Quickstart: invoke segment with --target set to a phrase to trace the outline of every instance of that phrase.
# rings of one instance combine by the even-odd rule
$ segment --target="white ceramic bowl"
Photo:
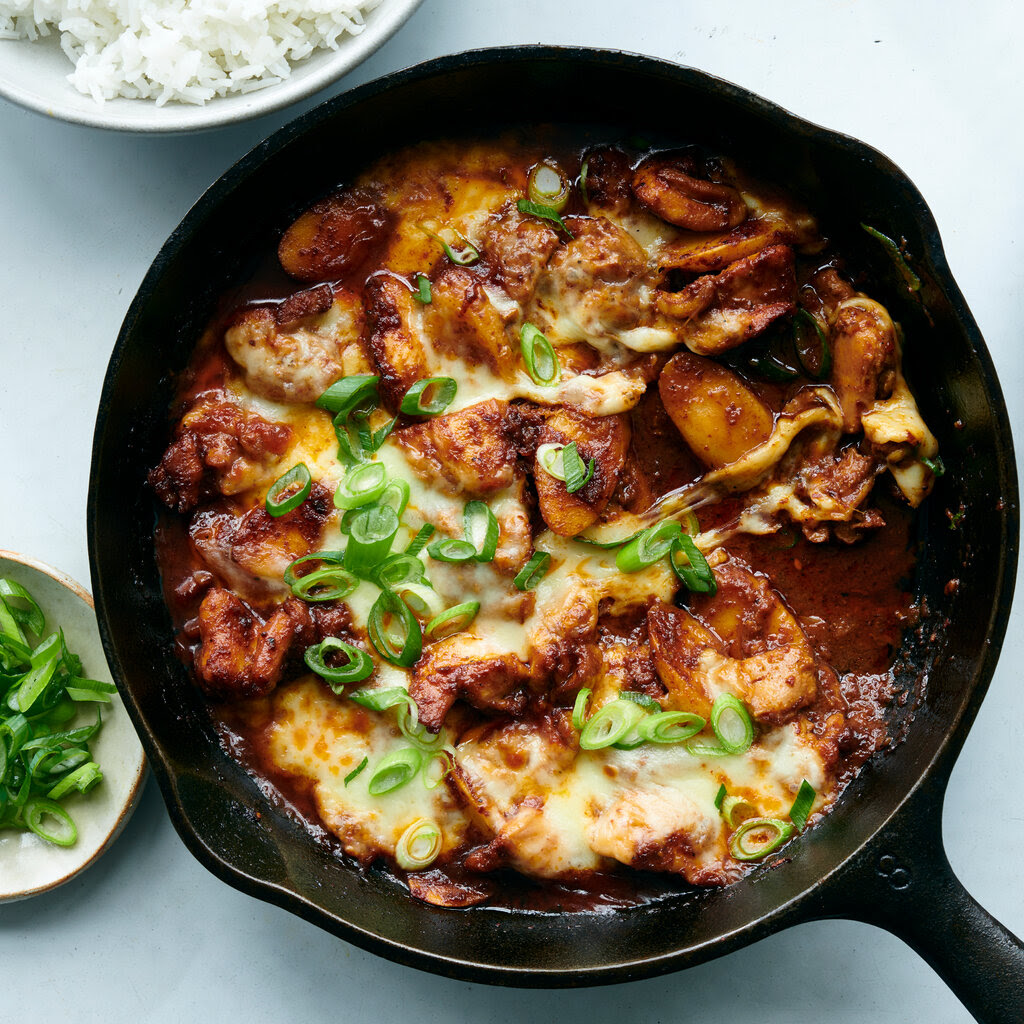
[[[0,40],[0,96],[40,113],[77,124],[124,131],[174,133],[212,128],[264,115],[290,105],[329,85],[364,61],[403,25],[423,0],[382,0],[380,6],[366,14],[366,27],[358,36],[344,37],[337,50],[319,50],[294,66],[291,75],[281,83],[250,93],[218,97],[201,106],[171,102],[159,108],[153,100],[114,99],[98,105],[91,97],[80,93],[66,80],[73,67],[59,47],[59,32],[41,40]]]
[[[103,725],[89,746],[104,773],[103,781],[86,796],[69,798],[67,805],[80,833],[74,846],[64,848],[50,844],[28,831],[0,829],[0,903],[22,899],[53,889],[74,877],[97,860],[112,844],[127,822],[141,794],[146,772],[144,752],[119,695],[114,693],[109,704],[101,705]],[[29,590],[45,612],[48,629],[63,628],[69,649],[80,656],[88,677],[109,681],[110,675],[100,639],[92,598],[79,584],[51,567],[22,555],[0,550],[0,577],[10,577]]]

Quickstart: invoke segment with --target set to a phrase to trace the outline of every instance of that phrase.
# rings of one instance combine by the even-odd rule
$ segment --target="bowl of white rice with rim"
[[[0,96],[33,110],[78,124],[140,132],[182,132],[224,125],[281,109],[322,89],[366,59],[405,22],[422,0],[0,0]]]

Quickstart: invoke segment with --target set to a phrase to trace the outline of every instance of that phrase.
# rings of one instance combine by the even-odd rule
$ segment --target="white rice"
[[[321,48],[339,49],[344,36],[362,33],[366,14],[383,0],[111,0],[0,0],[0,39],[38,39],[59,30],[61,47],[76,68],[67,78],[76,89],[100,102],[118,96],[136,99],[155,99],[157,106],[173,101],[200,105],[217,96],[249,92],[279,83],[290,75],[293,64]]]

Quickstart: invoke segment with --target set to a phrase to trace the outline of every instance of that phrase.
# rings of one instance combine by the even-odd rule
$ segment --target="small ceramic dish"
[[[130,817],[141,794],[146,772],[144,752],[119,695],[114,693],[109,704],[102,705],[103,725],[90,745],[105,778],[88,796],[69,799],[67,806],[79,830],[78,841],[68,848],[53,845],[26,831],[0,828],[0,903],[26,898],[61,886],[93,863],[111,846]],[[0,550],[0,578],[9,577],[28,589],[46,614],[49,629],[62,627],[70,650],[78,654],[89,677],[108,681],[110,677],[97,626],[92,597],[84,588],[64,574],[28,556]]]
[[[37,41],[0,39],[0,96],[37,112],[72,123],[103,128],[146,133],[180,133],[217,127],[271,113],[309,96],[333,83],[368,58],[403,25],[423,0],[384,0],[366,15],[366,26],[360,34],[342,39],[337,50],[318,50],[294,65],[291,74],[280,83],[248,93],[238,93],[212,99],[203,106],[173,102],[158,107],[155,101],[116,98],[100,104],[76,90],[67,79],[74,67],[61,50],[59,31]]]

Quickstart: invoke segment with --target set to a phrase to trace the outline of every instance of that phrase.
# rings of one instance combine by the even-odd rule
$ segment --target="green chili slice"
[[[513,580],[514,586],[521,591],[525,592],[535,588],[547,573],[551,558],[549,552],[535,551]]]
[[[556,385],[560,378],[560,366],[558,358],[551,343],[533,323],[525,322],[520,329],[520,340],[521,352],[529,375],[535,384],[546,387]]]
[[[912,270],[898,245],[892,238],[871,226],[861,222],[862,229],[881,243],[890,256],[911,293],[920,290],[921,281],[917,274]]]
[[[516,203],[519,212],[547,220],[557,225],[559,229],[566,233],[570,239],[574,237],[571,231],[555,208],[542,203],[533,202],[522,198]]]
[[[500,534],[500,528],[494,513],[484,501],[475,500],[467,503],[464,507],[463,519],[465,538],[474,548],[474,559],[479,562],[490,562],[494,559]]]
[[[815,381],[822,381],[830,376],[832,365],[832,355],[827,336],[816,317],[804,308],[799,308],[794,318],[792,327],[794,348],[799,362],[808,377]]]
[[[311,492],[312,478],[309,470],[305,463],[298,463],[275,481],[267,492],[265,503],[266,511],[273,517],[281,517],[301,505]]]
[[[324,679],[338,696],[343,695],[345,685],[362,681],[372,674],[374,670],[373,662],[367,652],[336,637],[327,637],[320,643],[306,649],[304,656],[305,663],[309,669]],[[342,666],[327,665],[325,656],[332,653],[341,654],[346,660]]]
[[[752,861],[761,859],[782,846],[794,834],[794,825],[778,819],[768,818],[752,818],[743,822],[730,838],[729,843],[730,853],[738,861]]]
[[[416,747],[404,747],[386,756],[377,764],[368,784],[368,789],[371,795],[378,796],[391,792],[407,784],[420,770],[423,758],[421,753]]]
[[[458,386],[454,378],[442,376],[419,379],[408,390],[402,400],[400,408],[405,415],[436,416],[442,413],[450,406],[456,395]]]

